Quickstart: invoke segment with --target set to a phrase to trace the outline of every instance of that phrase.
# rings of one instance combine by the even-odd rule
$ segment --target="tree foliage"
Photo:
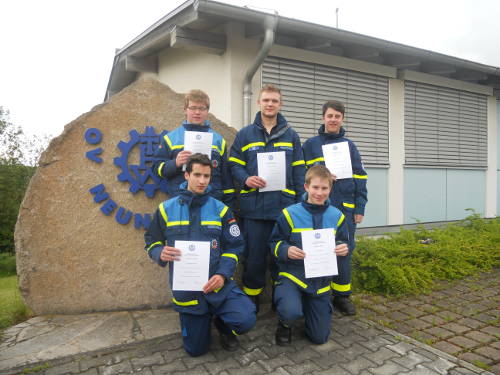
[[[9,113],[0,106],[0,253],[14,251],[14,230],[20,205],[30,179],[35,172],[39,157],[41,153],[47,144],[48,136],[41,137],[37,136],[26,137],[21,127],[16,126],[9,121]]]

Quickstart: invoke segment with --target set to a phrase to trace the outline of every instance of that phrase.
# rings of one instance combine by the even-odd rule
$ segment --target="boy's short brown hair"
[[[317,177],[318,178],[324,179],[328,180],[330,187],[332,187],[335,180],[330,172],[327,167],[323,165],[318,164],[309,168],[306,173],[305,178],[305,182],[308,186],[309,185],[312,179]]]
[[[186,168],[186,172],[191,173],[193,168],[194,163],[195,164],[199,164],[203,166],[209,166],[212,173],[213,167],[211,160],[210,160],[207,155],[199,153],[195,153],[190,156],[187,161]]]
[[[210,107],[210,100],[207,94],[201,90],[197,89],[192,89],[194,90],[191,90],[185,95],[184,100],[184,109],[186,110],[189,105],[189,101],[194,102],[199,102],[204,103],[208,110]]]

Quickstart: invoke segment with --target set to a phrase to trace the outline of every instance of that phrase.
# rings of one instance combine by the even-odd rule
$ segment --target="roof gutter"
[[[259,52],[256,58],[245,74],[243,94],[243,126],[245,126],[251,122],[251,106],[252,92],[251,83],[254,75],[261,64],[268,54],[271,48],[274,43],[276,30],[278,21],[278,15],[276,11],[273,17],[270,15],[265,17],[263,24],[265,28],[265,35],[263,43]]]

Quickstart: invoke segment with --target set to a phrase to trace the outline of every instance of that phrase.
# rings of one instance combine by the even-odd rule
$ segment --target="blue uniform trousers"
[[[207,314],[197,315],[186,313],[179,313],[183,340],[183,346],[187,353],[193,357],[203,355],[209,350],[211,339],[211,322],[214,315],[220,319],[216,324],[217,329],[225,334],[234,334],[239,335],[247,332],[255,326],[256,322],[256,317],[255,306],[247,296],[238,288],[234,288],[228,295],[225,301],[216,308],[210,305],[210,310]]]
[[[306,333],[308,337],[313,343],[322,344],[328,340],[331,328],[331,322],[332,308],[330,300],[332,295],[328,292],[316,296],[303,292],[299,286],[287,278],[282,278],[275,288],[275,295],[274,300],[277,312],[280,322],[286,326],[291,327],[295,321],[303,317],[305,318]]]
[[[277,269],[273,258],[269,260],[270,256],[269,239],[275,224],[275,220],[264,220],[243,218],[243,230],[245,242],[243,278],[242,276],[243,286],[243,290],[247,295],[254,296],[259,295],[262,291],[266,284],[266,272],[268,264],[270,262],[271,277],[275,279]]]

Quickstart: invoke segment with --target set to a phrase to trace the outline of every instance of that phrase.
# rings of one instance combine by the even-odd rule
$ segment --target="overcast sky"
[[[28,133],[59,135],[65,125],[103,100],[116,48],[121,48],[156,21],[184,2],[180,0],[71,0],[5,0],[0,2],[0,105],[9,110],[11,122],[21,126]],[[280,15],[335,27],[335,9],[339,7],[339,28],[495,66],[500,68],[500,29],[499,24],[500,0],[424,0],[413,2],[385,0],[315,0],[303,1],[279,0],[223,0],[231,4],[278,11]]]

